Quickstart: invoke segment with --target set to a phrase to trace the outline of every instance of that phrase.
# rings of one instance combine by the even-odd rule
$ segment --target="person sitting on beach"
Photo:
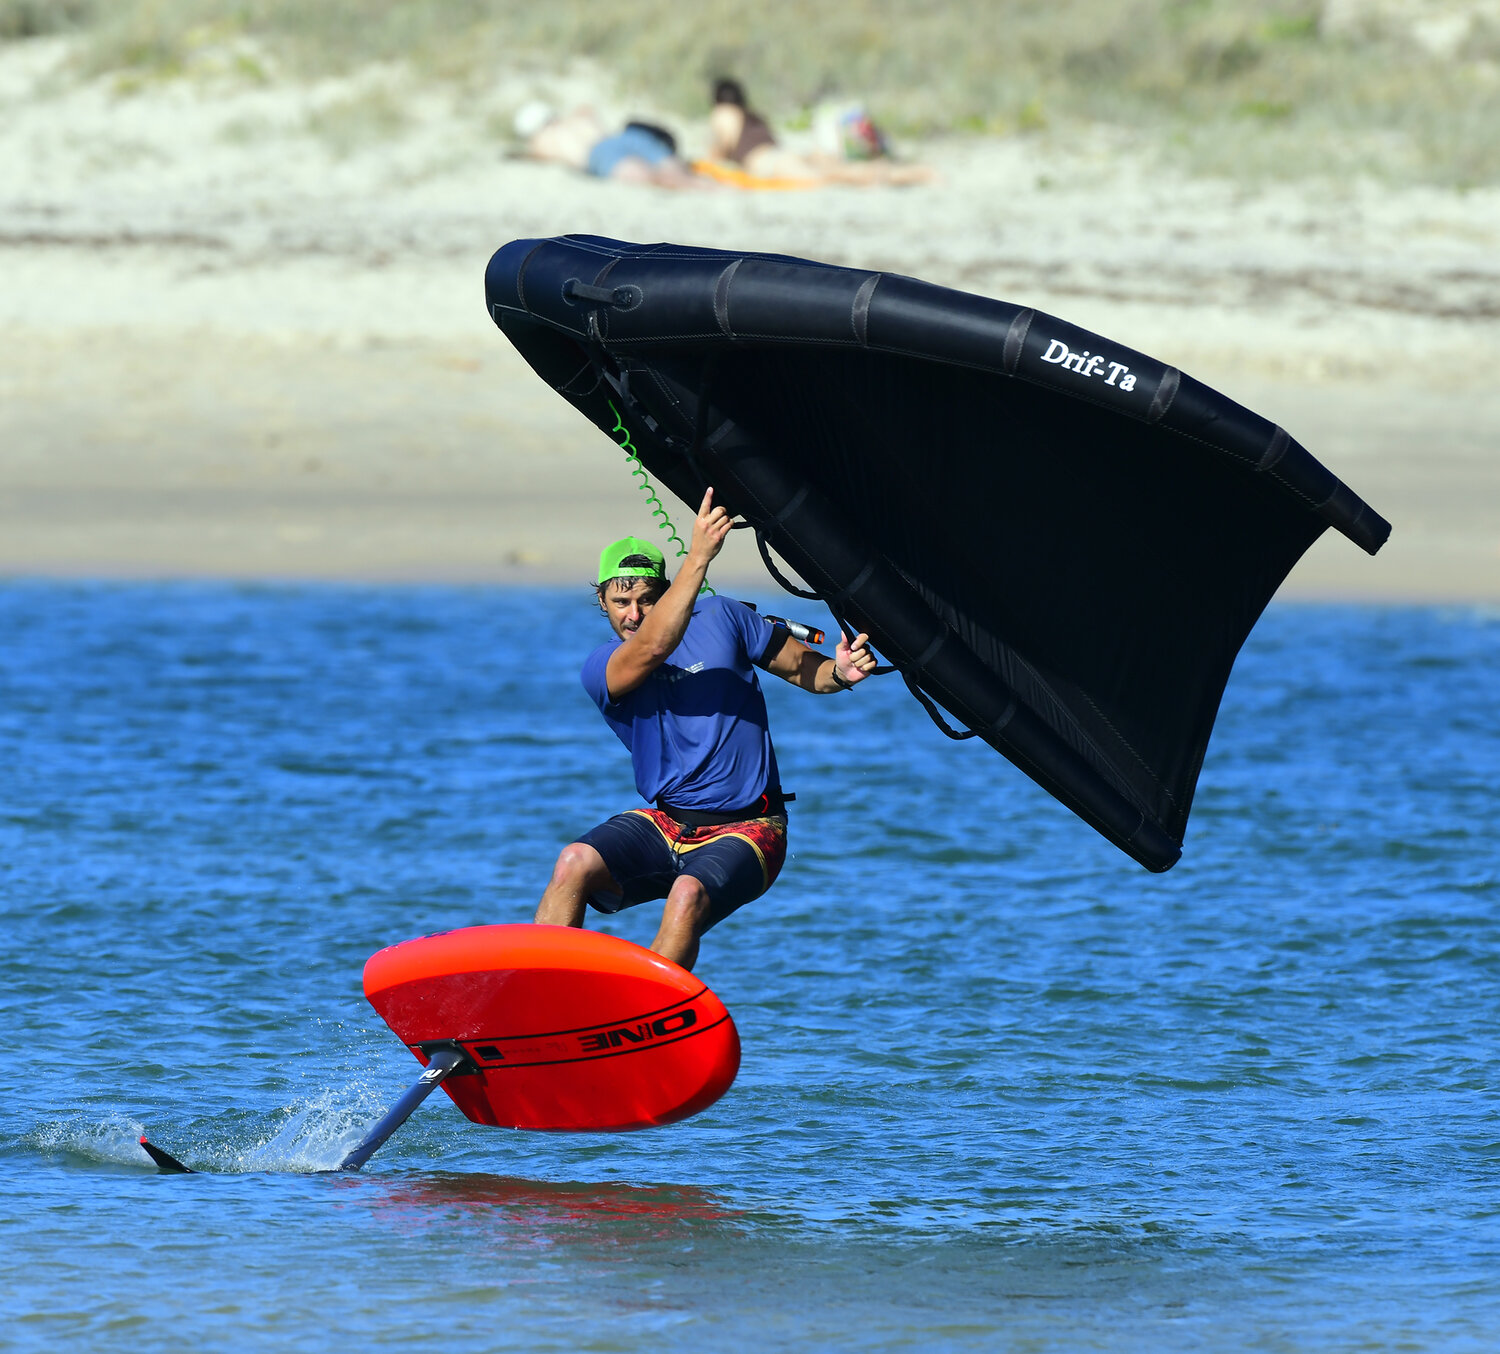
[[[732,525],[709,487],[698,510],[687,555],[669,586],[663,553],[648,541],[629,536],[604,548],[597,573],[596,599],[615,636],[586,657],[582,683],[615,734],[631,752],[637,790],[651,807],[632,808],[589,830],[563,849],[535,914],[535,922],[581,928],[588,907],[612,914],[652,899],[666,898],[660,926],[650,949],[691,969],[704,932],[771,887],[786,857],[786,810],[757,667],[809,692],[829,694],[850,690],[880,669],[864,635],[841,639],[833,657],[816,652],[740,602],[701,593],[708,571]]]
[[[592,108],[581,107],[561,115],[544,103],[535,100],[522,106],[514,116],[513,127],[529,158],[563,164],[596,177],[674,189],[705,187],[678,153],[673,133],[655,124],[633,121],[620,130],[611,132]]]
[[[767,121],[749,107],[745,90],[736,79],[722,78],[715,81],[709,123],[711,146],[709,158],[738,166],[754,178],[769,180],[823,182],[862,185],[905,185],[930,181],[933,173],[923,166],[896,163],[890,160],[882,138],[871,128],[880,156],[851,162],[840,156],[818,153],[800,154],[779,145]]]

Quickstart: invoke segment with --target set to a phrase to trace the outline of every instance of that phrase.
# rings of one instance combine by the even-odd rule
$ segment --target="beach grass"
[[[347,73],[375,62],[403,62],[418,76],[472,94],[531,73],[585,61],[609,75],[617,101],[686,119],[706,112],[710,78],[734,73],[770,117],[792,123],[822,99],[860,98],[898,138],[960,133],[1010,135],[1103,122],[1128,129],[1197,170],[1243,177],[1373,176],[1462,187],[1500,182],[1500,31],[1482,0],[1448,5],[1466,25],[1433,39],[1400,20],[1400,7],[1372,0],[1132,0],[848,0],[838,5],[776,0],[710,0],[691,6],[675,0],[555,0],[539,6],[492,0],[0,0],[0,37],[76,29],[81,72],[113,75],[123,87],[190,74],[203,55],[239,43],[237,61],[252,73],[268,65],[293,78]],[[374,125],[396,136],[403,119],[387,109]]]

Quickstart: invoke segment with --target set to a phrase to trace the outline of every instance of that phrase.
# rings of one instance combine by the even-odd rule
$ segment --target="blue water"
[[[835,699],[769,690],[784,778],[796,793],[789,864],[777,888],[710,936],[698,969],[737,1016],[746,1052],[740,1080],[724,1100],[687,1124],[621,1137],[532,1136],[475,1127],[438,1094],[358,1177],[319,1175],[411,1079],[416,1065],[362,1001],[359,970],[375,948],[425,931],[528,917],[559,845],[632,798],[628,764],[575,680],[581,656],[604,632],[577,592],[22,584],[0,586],[0,882],[3,886],[0,1258],[0,1346],[102,1350],[440,1347],[445,1350],[1088,1349],[1490,1350],[1500,1327],[1500,859],[1500,613],[1466,610],[1273,607],[1239,661],[1210,750],[1182,864],[1164,878],[1146,875],[983,746],[949,744],[892,678]],[[158,1176],[134,1144],[143,1127],[205,1175]],[[657,920],[649,907],[609,924],[644,943]]]

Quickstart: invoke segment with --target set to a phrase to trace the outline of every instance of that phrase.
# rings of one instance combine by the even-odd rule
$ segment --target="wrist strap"
[[[835,661],[832,668],[832,677],[835,684],[840,690],[852,690],[854,684],[846,680],[840,672]]]

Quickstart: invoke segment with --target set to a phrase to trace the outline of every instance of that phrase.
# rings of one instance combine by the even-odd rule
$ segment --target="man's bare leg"
[[[685,875],[679,877],[668,894],[659,931],[649,948],[690,971],[698,956],[703,924],[707,919],[711,904],[707,891],[698,879]]]
[[[620,893],[602,857],[592,846],[576,842],[565,847],[558,857],[551,879],[541,899],[534,918],[534,922],[574,927],[582,927],[588,896],[597,892]]]

